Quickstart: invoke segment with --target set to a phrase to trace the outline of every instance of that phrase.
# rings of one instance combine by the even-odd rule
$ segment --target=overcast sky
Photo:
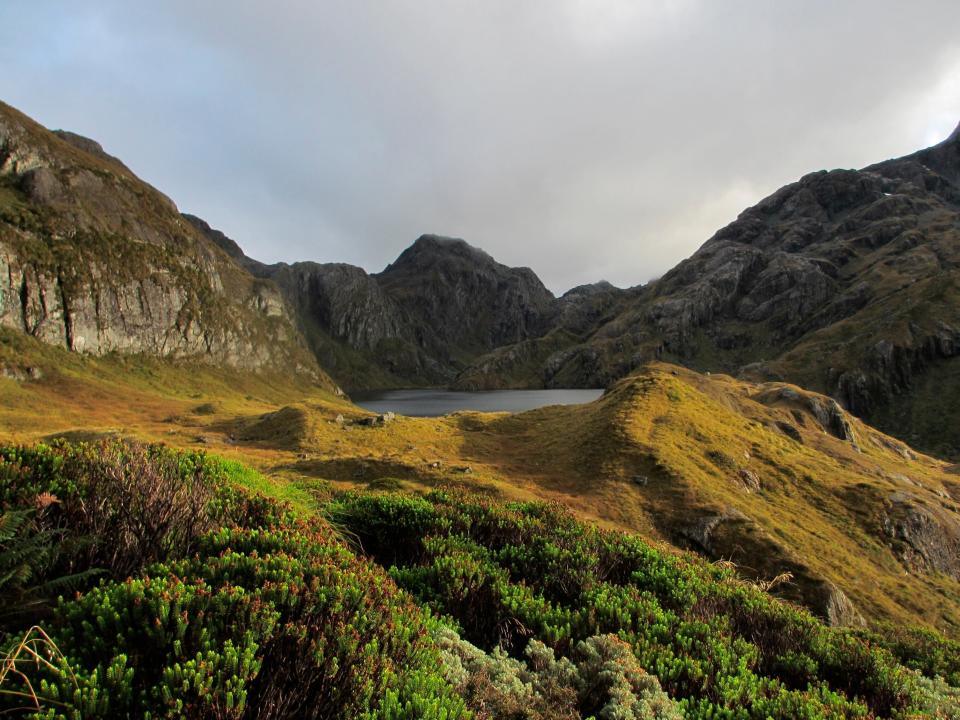
[[[960,121],[960,1],[664,0],[290,1],[198,0],[165,2],[5,0],[0,5],[0,97],[46,125],[90,135],[178,204],[236,239],[249,255],[264,261],[344,261],[378,272],[421,233],[460,236],[507,264],[531,266],[554,292],[603,278],[623,287],[663,274],[749,205],[812,169],[861,166],[941,141]]]

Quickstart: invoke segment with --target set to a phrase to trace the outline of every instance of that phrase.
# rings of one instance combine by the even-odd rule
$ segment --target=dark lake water
[[[389,412],[416,417],[426,417],[439,416],[463,410],[491,412],[520,412],[550,405],[562,405],[589,403],[601,396],[603,389],[503,390],[468,392],[433,389],[414,389],[356,393],[350,397],[356,405],[371,411],[381,413]]]

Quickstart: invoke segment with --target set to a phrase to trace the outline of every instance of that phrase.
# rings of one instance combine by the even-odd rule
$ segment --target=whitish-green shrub
[[[434,630],[433,637],[441,652],[444,675],[463,695],[479,717],[533,720],[556,718],[575,720],[591,716],[599,720],[673,720],[681,717],[675,703],[663,692],[656,678],[643,670],[627,644],[611,635],[593,636],[577,644],[571,658],[556,657],[554,651],[538,640],[531,640],[524,651],[525,661],[511,658],[499,648],[488,654],[460,637],[451,629],[441,626]]]

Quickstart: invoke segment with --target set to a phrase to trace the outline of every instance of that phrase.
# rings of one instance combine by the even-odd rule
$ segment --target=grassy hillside
[[[0,644],[9,659],[0,672],[0,713],[40,718],[178,717],[205,718],[526,718],[637,718],[956,717],[960,674],[960,647],[931,632],[839,630],[737,578],[730,568],[664,552],[632,535],[585,526],[556,504],[497,501],[437,490],[424,496],[371,492],[323,493],[323,516],[297,514],[273,499],[244,491],[256,472],[210,455],[104,440],[97,444],[0,448]]]
[[[399,418],[385,425],[360,424],[371,415],[316,386],[292,384],[288,377],[220,372],[207,366],[180,366],[139,358],[84,358],[11,333],[0,344],[0,366],[14,357],[40,377],[0,378],[0,433],[11,442],[30,442],[54,436],[85,439],[112,434],[215,452],[258,468],[258,488],[289,500],[301,513],[317,510],[324,489],[396,488],[411,491],[463,488],[506,500],[555,500],[600,527],[637,532],[657,543],[696,550],[712,559],[732,562],[746,578],[770,581],[784,574],[774,592],[841,624],[886,620],[935,627],[955,637],[960,623],[960,586],[956,578],[958,477],[953,467],[917,453],[835,409],[827,399],[778,382],[756,385],[717,375],[704,376],[670,365],[654,365],[614,386],[601,400],[584,406],[546,408],[518,415],[462,413],[442,418]]]

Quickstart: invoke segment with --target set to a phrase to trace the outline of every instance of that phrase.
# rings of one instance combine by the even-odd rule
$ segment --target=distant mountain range
[[[0,323],[69,349],[96,354],[115,352],[198,358],[241,369],[282,369],[352,390],[375,387],[447,385],[468,388],[606,386],[655,358],[676,362],[700,371],[725,372],[754,380],[783,379],[833,396],[855,414],[920,448],[951,457],[960,456],[960,289],[960,127],[940,145],[862,169],[815,172],[781,189],[743,213],[657,282],[623,291],[605,283],[577,287],[557,299],[529,268],[509,268],[461,240],[425,234],[378,275],[346,264],[302,263],[267,265],[248,258],[236,243],[195,216],[181,215],[172,202],[89,139],[61,131],[50,132],[12,108],[0,104]]]

